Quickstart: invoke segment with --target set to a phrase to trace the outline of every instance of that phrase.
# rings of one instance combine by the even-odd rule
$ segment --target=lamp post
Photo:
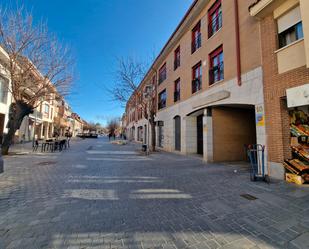
[[[35,114],[34,124],[33,131],[33,148],[35,144],[35,132],[36,128],[37,114],[37,110],[34,110]]]

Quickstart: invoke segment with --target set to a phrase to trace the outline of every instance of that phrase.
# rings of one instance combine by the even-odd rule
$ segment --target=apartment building
[[[7,54],[3,49],[4,48],[0,47],[0,141],[2,141],[3,135],[3,134],[7,132],[7,130],[6,125],[8,121],[9,107],[12,101],[12,96],[9,90],[10,84],[10,79],[6,72],[5,68],[4,68],[6,63],[8,59],[8,55]]]
[[[76,134],[82,133],[83,129],[83,123],[81,117],[76,113],[72,113],[71,117],[72,121],[72,136],[75,137],[78,135]]]
[[[122,121],[123,125],[122,125],[128,139],[133,140],[147,144],[151,145],[151,126],[149,121],[150,117],[152,111],[157,112],[157,80],[156,71],[153,65],[147,73],[138,88],[135,92],[131,97],[126,106],[126,113],[125,113]],[[146,114],[149,117],[145,117]]]
[[[264,113],[263,78],[260,43],[260,30],[259,21],[250,16],[248,9],[255,1],[241,1],[238,5],[238,0],[195,0],[192,5],[156,59],[141,85],[145,85],[153,79],[157,94],[156,135],[156,144],[164,150],[178,152],[184,154],[201,154],[205,161],[233,161],[245,159],[244,145],[253,143],[266,144]],[[145,131],[148,121],[143,118],[136,109],[136,105],[131,109],[128,102],[126,115],[131,137],[137,140],[142,136],[141,130]]]
[[[16,134],[16,142],[27,142],[32,141],[35,139],[48,139],[53,137],[54,129],[54,123],[55,109],[54,100],[45,100],[38,106],[34,109],[33,113],[25,117],[24,118],[19,129]]]
[[[309,126],[309,103],[308,99],[309,85],[309,0],[261,0],[255,2],[249,9],[251,16],[260,21],[261,45],[264,79],[264,89],[266,124],[268,151],[268,166],[272,177],[283,179],[284,175],[284,169],[281,163],[286,159],[297,158],[306,161],[307,149],[307,137],[309,134],[308,124]]]
[[[35,139],[48,139],[54,137],[55,128],[58,128],[58,124],[60,124],[61,137],[65,135],[65,131],[71,126],[80,131],[82,128],[82,124],[79,116],[75,114],[76,117],[73,124],[69,120],[71,117],[72,111],[68,104],[64,101],[61,101],[58,109],[58,100],[56,100],[54,90],[51,84],[51,93],[50,98],[45,99],[34,109],[32,113],[24,117],[20,127],[16,132],[14,140],[14,143],[33,141]],[[8,55],[4,49],[0,46],[0,140],[1,143],[4,135],[8,131],[7,126],[10,106],[12,102],[14,102],[12,95],[10,91],[11,80],[5,67],[9,59]],[[24,91],[22,96],[26,99],[31,98],[35,94],[31,91]],[[29,82],[29,86],[34,84]],[[62,119],[57,119],[59,115]]]

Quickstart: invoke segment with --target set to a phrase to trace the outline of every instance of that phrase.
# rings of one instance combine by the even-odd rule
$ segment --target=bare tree
[[[5,51],[7,56],[2,63],[5,71],[11,81],[11,85],[9,88],[13,98],[13,102],[10,107],[8,127],[8,132],[4,138],[2,149],[2,154],[7,154],[15,133],[19,129],[24,117],[30,114],[44,101],[52,101],[60,95],[64,96],[68,94],[73,77],[73,60],[71,56],[69,48],[61,45],[53,35],[49,34],[46,23],[40,22],[34,25],[32,15],[21,7],[16,10],[0,10],[0,45]]]
[[[110,119],[107,123],[107,126],[106,127],[109,133],[113,135],[114,135],[117,130],[119,129],[120,125],[119,118],[114,118]]]
[[[118,67],[115,73],[115,77],[116,81],[110,92],[114,100],[120,103],[128,108],[137,109],[141,110],[145,119],[149,121],[151,128],[151,132],[152,138],[151,142],[152,150],[155,151],[156,142],[155,137],[155,127],[156,105],[156,89],[155,78],[151,80],[148,84],[140,84],[143,80],[146,74],[148,68],[148,64],[138,61],[131,57],[126,58],[118,58]]]

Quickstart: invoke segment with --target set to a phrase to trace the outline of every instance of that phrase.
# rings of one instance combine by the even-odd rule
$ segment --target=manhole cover
[[[248,200],[254,200],[258,199],[258,198],[252,195],[248,194],[241,194],[240,196]]]
[[[57,163],[53,161],[46,161],[44,162],[40,162],[36,164],[42,166],[48,165],[52,165]]]

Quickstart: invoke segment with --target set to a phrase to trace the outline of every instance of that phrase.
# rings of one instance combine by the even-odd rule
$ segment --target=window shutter
[[[301,17],[300,7],[298,5],[297,7],[291,10],[282,16],[278,18],[277,22],[278,28],[278,33],[280,33],[284,31],[298,23],[302,20]]]

